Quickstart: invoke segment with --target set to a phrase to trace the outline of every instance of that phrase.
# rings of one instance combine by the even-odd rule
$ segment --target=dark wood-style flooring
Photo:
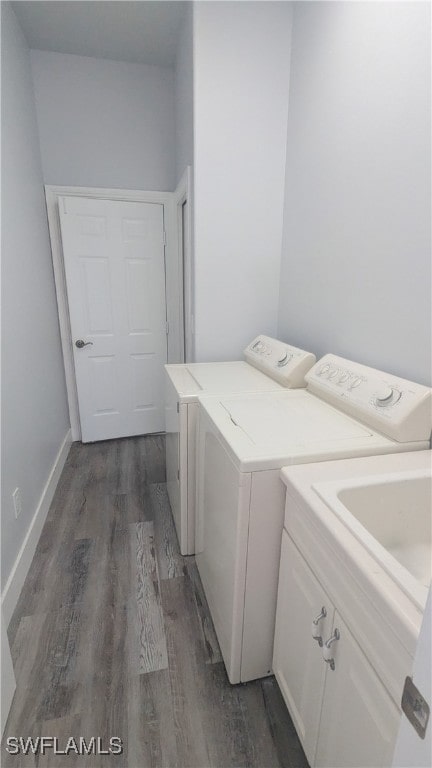
[[[4,735],[1,765],[61,768],[73,766],[127,768],[226,768],[246,766],[253,768],[307,768],[307,762],[273,677],[234,687],[229,684],[193,557],[180,556],[165,486],[165,455],[163,435],[86,444],[73,443],[18,604],[8,630],[17,681],[17,688]],[[6,736],[36,737],[41,735],[58,737],[60,749],[70,737],[102,736],[105,748],[111,735],[121,737],[124,747],[122,756],[56,756],[49,750],[45,755],[11,756],[5,750]]]

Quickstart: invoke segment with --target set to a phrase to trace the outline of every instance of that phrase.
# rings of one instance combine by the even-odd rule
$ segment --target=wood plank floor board
[[[207,664],[207,653],[199,633],[200,620],[196,611],[192,583],[186,576],[161,582],[162,598],[165,613],[169,664],[179,753],[184,767],[205,765],[219,767],[249,766],[258,768],[280,766],[269,727],[263,728],[262,718],[263,714],[262,695],[259,682],[245,686],[230,686],[223,663]],[[188,737],[191,733],[195,734],[192,743]]]
[[[109,747],[110,737],[117,737],[123,740],[124,749],[121,755],[87,755],[85,762],[86,768],[102,768],[106,765],[113,765],[117,768],[128,766],[128,708],[129,680],[124,666],[121,674],[93,677],[86,689],[81,722],[81,728],[82,734],[88,742],[92,737],[101,738],[105,750]]]
[[[64,467],[47,516],[47,520],[51,521],[61,529],[68,529],[74,516],[74,509],[77,504],[80,504],[91,475],[91,469],[93,456],[89,445],[81,445],[77,448],[78,443],[73,443]]]
[[[254,739],[247,728],[242,707],[239,687],[233,687],[229,685],[223,663],[218,663],[206,668],[207,687],[211,692],[211,698],[207,698],[207,705],[205,713],[206,722],[205,729],[207,734],[211,734],[209,741],[210,760],[209,764],[215,768],[220,765],[239,768],[256,766],[254,747]]]
[[[12,650],[15,663],[17,686],[10,712],[6,730],[10,735],[27,736],[39,733],[39,725],[44,719],[62,716],[70,712],[75,690],[80,685],[73,680],[73,672],[78,647],[80,618],[78,612],[73,607],[69,606],[64,610],[37,617],[24,617],[17,634]]]
[[[19,620],[17,630],[11,648],[11,654],[16,678],[22,680],[27,680],[35,663],[37,653],[41,635],[45,627],[47,615],[43,613],[39,613],[31,616],[24,616]]]
[[[146,469],[146,480],[148,484],[161,483],[166,483],[165,442],[163,435],[149,435],[141,444],[143,451],[144,464]]]
[[[73,540],[59,542],[53,549],[50,557],[42,555],[34,559],[27,579],[19,600],[18,606],[19,610],[17,615],[31,615],[37,612],[43,612],[56,609],[64,605],[73,605],[82,601],[84,595],[95,543],[90,539]]]
[[[307,768],[307,763],[273,677],[234,687],[229,684],[194,557],[181,557],[165,487],[164,438],[160,434],[84,445],[73,443],[55,494],[27,579],[8,629],[17,685],[2,744],[2,766],[53,768],[207,768]],[[102,737],[105,747],[111,735],[124,741],[123,755],[44,755],[10,756],[5,751],[6,736],[56,736],[61,742],[70,737]]]
[[[90,484],[93,487],[99,487],[102,492],[118,489],[119,481],[119,457],[121,453],[121,445],[122,441],[115,441],[108,440],[85,445],[84,447],[88,457],[87,466],[87,482],[84,486],[84,492]]]
[[[81,503],[77,508],[75,512],[74,538],[77,540],[84,538],[94,539],[107,534],[111,527],[116,515],[115,498],[111,494],[96,486],[85,488],[82,496]]]
[[[200,673],[205,664],[204,652],[198,634],[198,619],[194,611],[194,604],[189,582],[185,577],[161,581],[162,602],[164,611],[170,682],[170,691],[174,715],[174,727],[179,765],[183,768],[198,768],[211,765],[208,744],[208,739],[204,729],[203,708],[208,705],[202,692],[202,681]]]
[[[81,683],[74,674],[77,657],[79,651],[82,615],[78,607],[72,605],[47,615],[46,624],[46,645],[40,644],[41,655],[34,665],[34,672],[31,676],[29,688],[36,701],[35,718],[39,722],[77,713],[79,703],[75,703],[76,709],[71,712],[74,702],[78,701],[78,693]]]
[[[128,699],[128,754],[129,766],[143,766],[150,768],[175,768],[179,765],[175,732],[174,714],[171,693],[169,671],[165,669],[133,677],[129,680]]]
[[[266,768],[279,768],[280,762],[280,758],[269,720],[263,716],[264,702],[261,681],[253,681],[245,685],[238,686],[239,690],[239,696],[245,727],[249,735],[250,745],[253,756],[253,764],[257,766],[266,766]]]
[[[41,735],[51,737],[57,740],[57,751],[64,751],[70,738],[78,740],[81,732],[81,719],[80,715],[69,715],[62,717],[45,721],[41,725]],[[38,768],[70,768],[72,764],[76,768],[85,768],[85,757],[82,758],[75,755],[72,751],[65,755],[56,754],[53,749],[46,748],[43,754],[40,755],[38,761]]]
[[[206,731],[212,733],[211,744],[211,765],[215,768],[220,765],[236,767],[267,768],[279,768],[279,762],[268,725],[263,715],[261,704],[261,694],[258,681],[244,685],[230,686],[223,663],[206,666],[206,674],[209,688],[212,692],[212,706],[208,709]]]
[[[178,541],[170,506],[165,483],[156,483],[150,485],[150,498],[152,503],[155,534],[156,550],[160,577],[162,580],[172,578],[184,575],[187,561],[188,558],[182,556],[180,552]]]
[[[113,476],[110,489],[113,494],[126,494],[136,489],[139,478],[135,477],[134,456],[134,450],[135,446],[134,442],[128,439],[124,439],[116,441],[109,441],[115,443],[114,450],[116,474]]]
[[[116,675],[125,674],[128,656],[127,637],[127,605],[132,592],[129,531],[114,531],[112,536],[98,539],[95,543],[92,565],[87,581],[87,589],[81,604],[82,622],[81,642],[77,665],[77,676],[79,680],[85,680],[91,688],[93,678],[107,676],[113,680]]]
[[[111,535],[113,531],[126,530],[131,524],[141,522],[148,522],[153,520],[153,509],[149,489],[141,490],[139,494],[135,491],[117,493],[105,492],[99,487],[88,488],[82,499],[81,508],[76,516],[75,539],[86,538],[96,538]]]
[[[148,468],[146,458],[144,440],[135,440],[132,445],[132,460],[129,469],[130,485],[133,492],[137,495],[139,499],[146,499],[148,496],[149,485],[148,474]],[[152,436],[149,436],[145,438],[146,443]],[[162,441],[162,449],[164,448],[164,444]]]
[[[89,693],[89,700],[91,699],[93,682],[98,678],[107,678],[115,684],[127,675],[127,656],[128,652],[127,641],[127,606],[118,604],[112,606],[109,610],[104,604],[92,611],[87,610],[81,614],[81,632],[80,643],[75,666],[74,680],[79,681]]]
[[[63,606],[78,604],[82,601],[85,590],[90,567],[91,560],[94,553],[94,541],[88,538],[76,540],[72,545],[65,542],[60,549],[58,557],[58,573],[60,577],[56,580],[58,587],[58,596],[59,604]]]
[[[2,749],[1,764],[0,762],[1,768],[38,768],[38,756],[33,754],[30,750],[26,755],[21,752],[17,754],[10,754],[7,750],[7,746],[5,742]],[[30,729],[26,729],[26,738],[32,738],[36,739],[40,735],[39,731],[37,732]]]
[[[263,701],[269,724],[279,756],[280,763],[283,768],[308,768],[308,764],[305,756],[297,736],[294,726],[286,708],[282,695],[274,677],[262,679],[261,686],[263,697]]]
[[[185,574],[190,579],[194,600],[199,621],[200,632],[203,645],[205,649],[206,663],[212,664],[222,662],[222,656],[214,627],[197,567],[194,558],[188,557],[185,569]]]
[[[141,522],[149,522],[153,521],[153,507],[152,505],[149,486],[145,485],[139,490],[135,490],[123,495],[121,500],[119,495],[115,496],[118,500],[119,509],[117,514],[119,527]]]
[[[22,616],[44,611],[46,605],[48,610],[52,610],[54,601],[53,586],[59,589],[59,578],[63,587],[68,574],[63,572],[63,564],[59,549],[63,548],[69,561],[72,556],[70,543],[73,536],[75,513],[76,505],[81,503],[82,495],[80,479],[76,477],[74,483],[65,486],[60,479],[60,486],[57,490],[40,538],[22,590],[8,629],[9,640],[12,645],[17,627],[17,622]]]
[[[195,562],[195,558],[182,556],[180,552],[177,536],[172,516],[165,484],[158,483],[150,485],[150,490],[154,511],[156,549],[159,568],[159,575],[162,580],[182,576],[187,576],[191,582],[196,609],[199,619],[201,637],[207,656],[208,663],[216,663],[222,660],[221,654],[201,582]]]
[[[113,527],[107,535],[95,540],[93,556],[90,566],[87,583],[87,589],[83,599],[84,606],[90,609],[97,604],[102,608],[105,613],[112,612],[117,605],[125,605],[130,597],[132,588],[131,576],[130,534],[129,529],[118,530]]]
[[[154,527],[152,522],[134,524],[130,528],[130,535],[133,582],[135,586],[135,593],[130,599],[128,605],[128,624],[130,628],[131,657],[131,670],[138,674],[157,671],[168,667],[165,633],[160,594],[160,588],[154,541]]]
[[[47,663],[47,648],[48,640],[46,615],[39,614],[34,616],[22,617],[19,623],[11,649],[17,686],[10,710],[7,724],[5,728],[4,739],[8,736],[19,737],[37,737],[40,733],[40,724],[37,720],[36,715],[38,703],[39,690],[38,686],[41,679],[41,674]],[[1,765],[35,765],[35,758],[21,758],[9,756],[3,745]]]

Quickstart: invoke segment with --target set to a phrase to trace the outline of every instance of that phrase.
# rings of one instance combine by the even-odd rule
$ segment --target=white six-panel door
[[[163,204],[131,202],[73,197],[60,197],[59,209],[82,438],[85,442],[164,431],[164,365],[167,359],[165,273]],[[80,348],[75,345],[81,340],[87,345]]]

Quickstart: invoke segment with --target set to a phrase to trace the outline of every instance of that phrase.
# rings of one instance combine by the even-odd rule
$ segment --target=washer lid
[[[240,362],[216,363],[203,364],[197,363],[188,366],[189,371],[193,377],[198,383],[202,390],[221,392],[248,391],[267,391],[271,390],[282,389],[281,385],[249,364],[241,361]]]
[[[402,446],[377,433],[304,390],[284,390],[272,393],[259,393],[240,396],[217,397],[203,396],[198,397],[203,414],[203,427],[216,432],[240,471],[256,471],[281,467],[285,465],[371,454],[403,450]]]
[[[286,449],[287,445],[293,446],[359,438],[364,438],[372,434],[370,430],[305,392],[299,396],[288,400],[269,397],[260,398],[258,403],[254,399],[246,397],[240,400],[230,399],[221,400],[221,404],[235,424],[239,427],[252,444],[262,449]]]
[[[178,364],[165,366],[168,374],[182,399],[190,401],[196,400],[198,393],[251,392],[282,390],[284,389],[280,384],[244,361],[235,361],[233,362]]]

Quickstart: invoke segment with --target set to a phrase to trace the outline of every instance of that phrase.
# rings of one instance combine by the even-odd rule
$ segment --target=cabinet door
[[[337,628],[340,634],[340,639],[331,645],[335,666],[334,670],[328,669],[325,686],[316,759],[316,766],[322,768],[377,768],[391,765],[392,758],[400,717],[400,713],[339,614],[335,612],[333,631]]]
[[[319,725],[322,699],[327,668],[317,641],[312,638],[312,622],[320,613],[324,606],[328,615],[317,623],[317,629],[324,639],[330,636],[334,612],[331,602],[285,530],[282,541],[273,666],[273,670],[309,762],[313,766]]]

